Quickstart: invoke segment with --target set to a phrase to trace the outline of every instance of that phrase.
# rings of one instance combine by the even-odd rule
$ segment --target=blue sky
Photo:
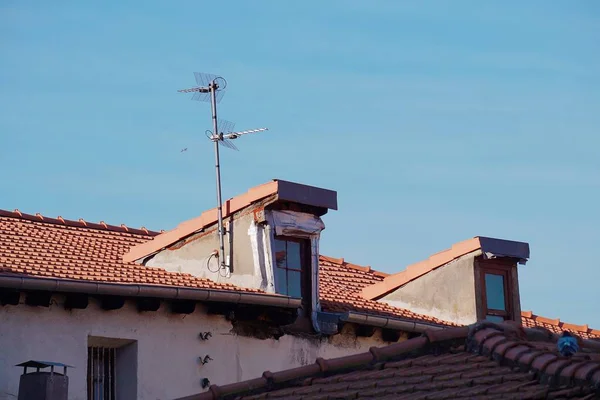
[[[210,127],[209,104],[195,102],[175,90],[194,85],[193,71],[217,73],[228,79],[228,91],[220,106],[220,114],[241,129],[268,126],[269,132],[238,140],[239,152],[222,152],[224,196],[229,197],[275,177],[338,190],[339,210],[326,215],[321,253],[393,273],[461,240],[480,235],[530,242],[533,257],[520,271],[522,308],[542,315],[600,328],[600,264],[596,252],[600,239],[600,136],[600,3],[592,0],[563,2],[395,1],[254,1],[104,2],[4,0],[0,6],[0,168],[4,171],[0,188],[0,208],[78,219],[167,230],[215,205],[213,152],[203,132]]]

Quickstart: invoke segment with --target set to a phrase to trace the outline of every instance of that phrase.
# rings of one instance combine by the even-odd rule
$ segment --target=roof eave
[[[90,281],[82,281],[53,278],[41,278],[18,275],[5,275],[0,275],[0,287],[21,290],[37,290],[53,292],[78,293],[84,293],[90,295],[113,295],[127,297],[148,297],[169,300],[185,300],[200,301],[269,306],[287,308],[299,308],[302,300],[285,296],[262,293],[256,293],[218,289],[210,289],[160,285],[111,283]]]
[[[409,332],[415,332],[422,333],[428,330],[437,330],[449,328],[449,326],[438,324],[418,322],[414,320],[390,317],[365,313],[361,313],[350,311],[340,315],[340,320],[346,322],[369,326]]]

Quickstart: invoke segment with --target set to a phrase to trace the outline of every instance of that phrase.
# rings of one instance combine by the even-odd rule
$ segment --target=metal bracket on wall
[[[198,358],[200,363],[203,365],[207,364],[209,361],[214,360],[208,355],[206,355],[206,356]]]

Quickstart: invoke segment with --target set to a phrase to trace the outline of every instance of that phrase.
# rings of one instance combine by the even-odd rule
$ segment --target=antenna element
[[[218,255],[220,267],[219,271],[224,270],[227,277],[231,270],[231,266],[225,256],[224,237],[226,233],[223,225],[222,204],[220,162],[219,145],[238,151],[238,149],[231,141],[247,134],[261,132],[269,129],[263,128],[234,132],[234,123],[217,118],[217,105],[223,97],[227,83],[225,79],[217,75],[194,72],[194,75],[198,86],[177,91],[181,93],[193,93],[192,100],[210,102],[211,108],[213,131],[207,130],[206,134],[209,139],[214,142],[216,179],[218,228],[219,242],[220,249]],[[183,152],[187,151],[187,147],[181,151]],[[221,125],[222,131],[218,130]],[[233,249],[229,248],[230,254]]]

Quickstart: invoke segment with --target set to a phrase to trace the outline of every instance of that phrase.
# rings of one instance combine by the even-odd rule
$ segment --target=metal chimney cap
[[[14,366],[23,367],[44,368],[55,366],[53,367],[63,367],[74,368],[74,367],[69,365],[57,362],[56,362],[30,360],[25,362],[16,365]]]

